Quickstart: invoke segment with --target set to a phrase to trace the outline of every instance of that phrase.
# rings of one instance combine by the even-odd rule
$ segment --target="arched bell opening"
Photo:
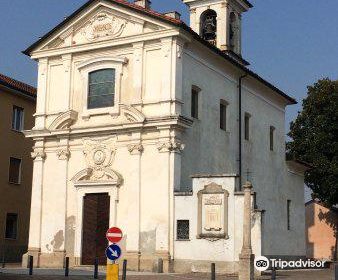
[[[202,13],[200,21],[201,22],[200,33],[201,37],[209,42],[214,45],[216,45],[217,35],[217,13],[213,10],[209,9]]]

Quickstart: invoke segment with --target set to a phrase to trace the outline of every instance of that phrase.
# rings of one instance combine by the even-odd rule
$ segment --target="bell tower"
[[[251,3],[246,0],[182,0],[190,9],[190,27],[203,38],[223,51],[232,51],[241,56],[241,53],[242,13],[247,12],[249,8],[253,7]]]

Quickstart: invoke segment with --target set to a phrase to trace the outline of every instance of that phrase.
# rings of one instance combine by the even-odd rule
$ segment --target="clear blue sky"
[[[255,7],[243,16],[243,55],[251,64],[252,69],[287,93],[294,97],[300,102],[306,95],[306,86],[313,83],[319,78],[326,77],[337,79],[338,71],[338,0],[332,0],[319,1],[315,0],[251,0]],[[37,68],[35,63],[20,52],[51,29],[83,4],[87,0],[0,0],[1,4],[0,15],[1,36],[0,47],[0,73],[14,77],[35,86]],[[152,0],[154,9],[161,12],[176,10],[182,14],[184,20],[188,23],[188,8],[179,0]],[[301,106],[292,106],[287,109],[287,122],[294,119]]]

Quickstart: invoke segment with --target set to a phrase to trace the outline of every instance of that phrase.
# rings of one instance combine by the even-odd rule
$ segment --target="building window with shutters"
[[[18,215],[14,213],[7,213],[6,218],[6,224],[5,235],[5,239],[17,239],[18,235]]]
[[[20,107],[16,106],[13,106],[12,123],[12,130],[19,132],[21,132],[24,128],[24,109]]]
[[[21,170],[22,160],[17,158],[11,157],[10,156],[9,169],[9,183],[12,184],[20,184],[21,182]]]
[[[190,240],[190,224],[189,220],[177,220],[177,240]]]

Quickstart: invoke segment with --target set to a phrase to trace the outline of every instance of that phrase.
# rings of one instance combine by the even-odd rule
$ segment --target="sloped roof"
[[[31,97],[36,98],[37,94],[37,89],[34,87],[27,84],[14,79],[9,77],[2,74],[0,74],[0,85],[2,85],[6,87],[20,92]]]
[[[203,44],[226,60],[236,66],[242,70],[247,74],[255,79],[259,81],[271,89],[276,92],[285,99],[288,100],[289,104],[297,104],[297,101],[260,76],[244,66],[239,63],[229,55],[222,51],[205,40],[194,31],[185,23],[182,20],[169,17],[158,12],[148,9],[146,9],[138,5],[128,2],[124,0],[104,0],[110,2],[123,7],[132,9],[146,15],[168,23],[181,28],[185,30],[191,34],[196,40]],[[94,2],[99,2],[102,0],[90,0],[63,21],[40,39],[25,50],[23,53],[29,56],[32,51],[43,41],[53,34],[54,32],[63,27]]]

